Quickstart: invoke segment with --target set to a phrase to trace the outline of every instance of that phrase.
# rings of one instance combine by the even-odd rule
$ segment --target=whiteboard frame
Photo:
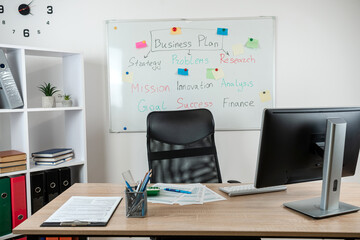
[[[272,107],[276,109],[276,39],[277,31],[276,33],[277,20],[276,16],[255,16],[253,17],[239,17],[217,18],[178,18],[156,19],[117,19],[105,20],[104,24],[105,24],[106,35],[105,37],[106,45],[105,43],[106,51],[106,66],[107,84],[107,88],[108,104],[108,115],[109,133],[135,133],[146,132],[146,128],[144,131],[142,130],[116,131],[112,130],[111,104],[110,85],[110,80],[109,57],[109,38],[108,40],[109,35],[107,25],[109,23],[117,22],[121,23],[142,22],[155,22],[178,21],[213,21],[220,20],[218,21],[229,20],[246,20],[269,19],[273,19],[273,53],[273,71],[272,82],[273,92],[271,102],[272,100]],[[215,130],[220,132],[239,131],[261,131],[261,125],[259,128],[239,129],[227,129]]]

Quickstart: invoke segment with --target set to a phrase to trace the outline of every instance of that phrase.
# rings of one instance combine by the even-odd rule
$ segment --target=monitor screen
[[[324,146],[328,118],[341,118],[346,121],[346,129],[342,176],[351,176],[355,174],[360,145],[360,108],[311,108],[307,109],[264,109],[258,157],[257,170],[255,180],[255,188],[265,187],[318,180],[322,180],[323,154],[324,152],[321,146]]]

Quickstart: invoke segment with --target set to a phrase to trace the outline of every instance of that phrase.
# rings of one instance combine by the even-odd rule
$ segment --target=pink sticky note
[[[136,48],[143,48],[147,47],[147,44],[145,40],[144,41],[136,42]]]

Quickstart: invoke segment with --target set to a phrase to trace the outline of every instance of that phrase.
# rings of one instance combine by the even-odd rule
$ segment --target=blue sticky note
[[[181,69],[183,68],[178,68],[178,74],[181,75],[188,76],[188,69],[187,68]]]
[[[219,35],[223,35],[227,36],[228,34],[228,29],[226,28],[217,28],[217,34]]]

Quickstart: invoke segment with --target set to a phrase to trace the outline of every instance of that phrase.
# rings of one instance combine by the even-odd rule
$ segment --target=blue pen
[[[142,187],[141,187],[140,191],[145,191],[147,185],[150,179],[151,173],[150,171],[146,176]]]
[[[169,191],[181,193],[192,194],[190,193],[192,192],[183,190],[168,188],[164,188],[164,190]]]
[[[133,189],[132,188],[126,180],[125,183],[130,192],[133,192]]]

